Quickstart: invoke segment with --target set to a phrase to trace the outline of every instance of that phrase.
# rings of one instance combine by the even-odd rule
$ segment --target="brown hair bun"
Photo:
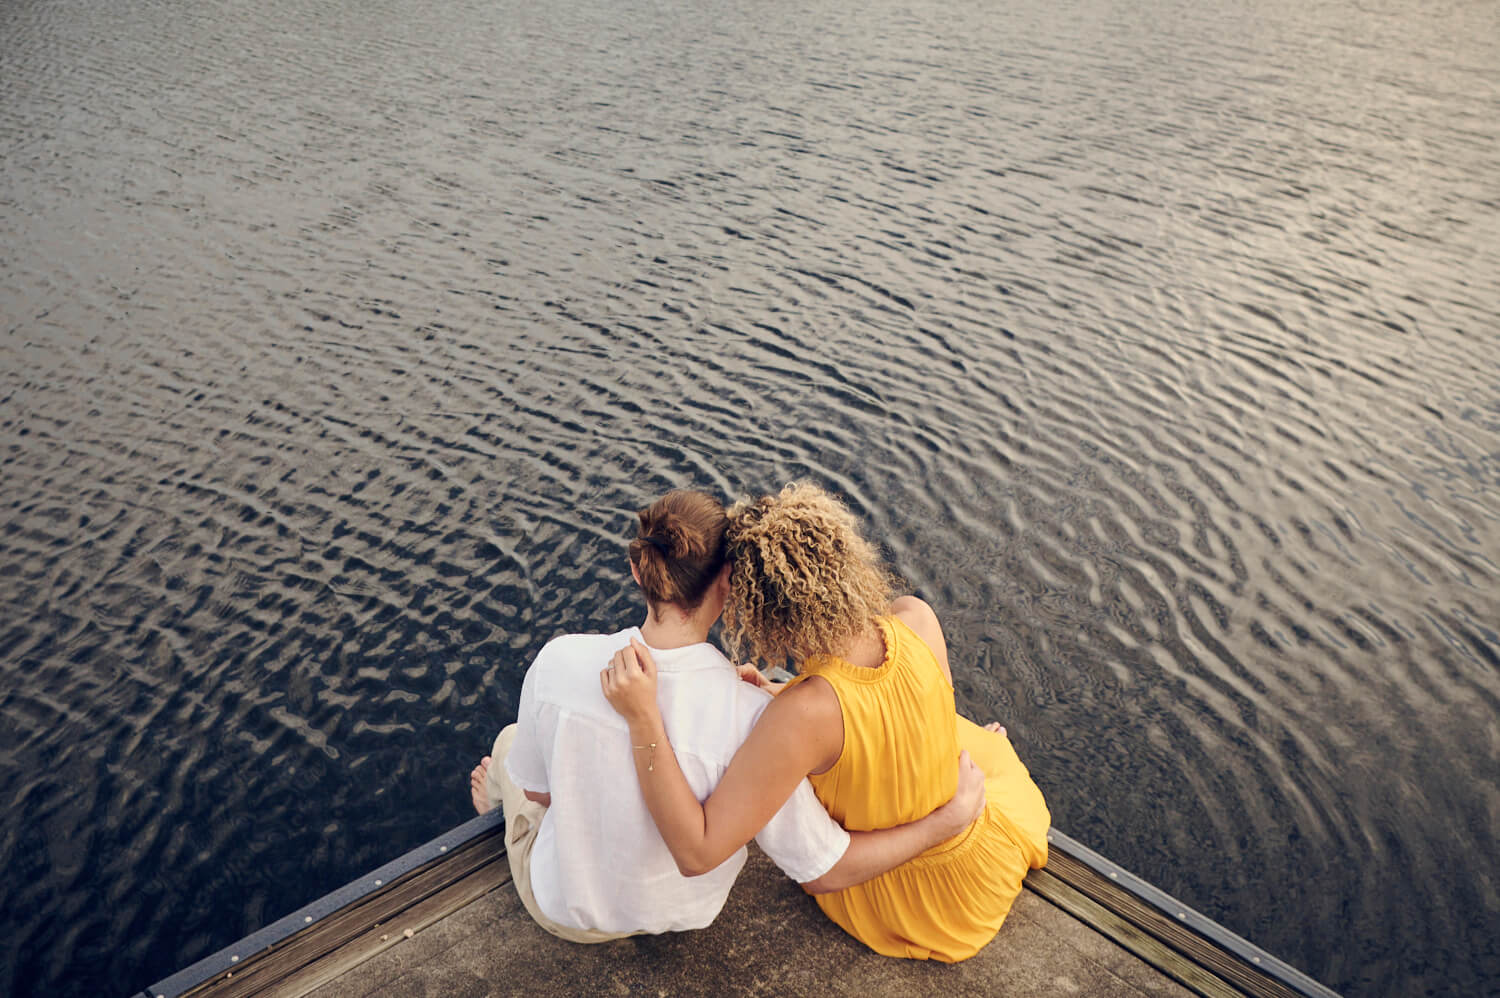
[[[638,512],[638,535],[629,545],[629,556],[647,600],[654,610],[657,604],[671,603],[692,611],[701,605],[711,584],[725,563],[725,538],[727,520],[722,502],[702,492],[687,490],[674,490]]]

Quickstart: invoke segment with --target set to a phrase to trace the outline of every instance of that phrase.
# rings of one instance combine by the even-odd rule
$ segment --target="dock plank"
[[[1028,874],[1027,886],[1205,996],[1247,995],[1253,998],[1301,998],[1299,993],[1256,969],[1178,922],[1166,913],[1098,874],[1087,865],[1055,848],[1045,869]]]
[[[402,942],[408,929],[415,934],[509,881],[509,867],[505,857],[502,826],[495,829],[471,840],[446,855],[390,883],[386,888],[340,910],[272,948],[257,953],[236,968],[208,980],[185,994],[183,998],[257,998],[274,995],[283,998],[297,998],[381,950]]]
[[[697,932],[645,936],[585,947],[557,940],[534,925],[509,886],[492,891],[394,947],[388,947],[310,992],[316,998],[366,998],[373,995],[444,996],[618,994],[654,993],[680,995],[803,995],[829,998],[924,994],[1007,996],[1088,995],[1103,998],[1181,998],[1192,993],[1030,891],[1024,892],[999,936],[975,958],[956,965],[890,959],[876,955],[828,921],[805,894],[756,851],[715,925]]]

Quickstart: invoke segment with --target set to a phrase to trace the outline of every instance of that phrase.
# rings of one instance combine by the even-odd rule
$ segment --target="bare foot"
[[[1001,734],[1003,736],[1007,736],[1007,729],[997,722],[992,722],[984,726],[984,730]]]
[[[489,800],[486,788],[489,767],[492,761],[490,756],[485,756],[470,773],[471,799],[477,813],[481,815],[488,813],[493,807]]]

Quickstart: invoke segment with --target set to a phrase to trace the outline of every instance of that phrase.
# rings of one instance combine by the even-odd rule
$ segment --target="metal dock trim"
[[[306,983],[305,991],[405,938],[406,930],[416,932],[509,880],[509,865],[505,858],[502,814],[499,809],[475,818],[149,987],[134,998],[186,998],[197,995],[231,998],[264,993],[296,976]],[[381,926],[391,931],[375,934]]]
[[[1340,998],[1338,993],[1239,936],[1213,920],[1054,828],[1048,832],[1049,858],[1046,867],[1028,874],[1026,886],[1196,992],[1214,998],[1244,994],[1260,998]]]

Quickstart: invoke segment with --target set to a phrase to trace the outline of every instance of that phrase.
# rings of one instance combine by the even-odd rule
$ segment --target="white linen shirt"
[[[748,855],[743,846],[711,872],[692,878],[682,877],[646,806],[639,787],[627,724],[601,694],[600,673],[616,650],[643,636],[635,627],[610,635],[564,635],[544,645],[525,677],[520,698],[517,736],[505,764],[511,779],[522,789],[552,795],[531,853],[531,886],[539,909],[558,924],[611,932],[662,932],[703,928],[715,919]],[[728,659],[708,642],[668,650],[650,649],[658,668],[658,700],[666,730],[685,778],[700,801],[710,796],[771,696],[740,679]],[[799,883],[817,879],[837,863],[849,846],[849,834],[828,815],[805,778],[755,840],[780,868]]]

